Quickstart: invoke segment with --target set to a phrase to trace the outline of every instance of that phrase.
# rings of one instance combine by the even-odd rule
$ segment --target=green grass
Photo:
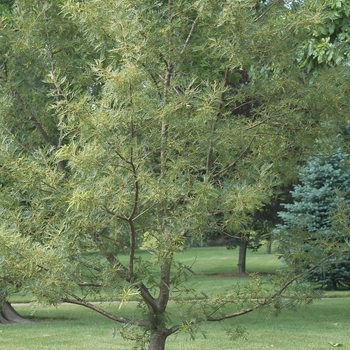
[[[205,247],[203,248],[192,248],[176,255],[177,258],[182,262],[191,265],[194,261],[193,269],[196,274],[225,274],[237,272],[238,254],[238,249],[230,250],[224,247]],[[274,273],[280,265],[280,262],[274,254],[265,254],[265,248],[261,248],[256,252],[247,251],[247,272]]]
[[[185,333],[170,337],[167,343],[167,350],[187,350],[238,349],[242,350],[269,349],[292,350],[324,350],[333,348],[328,342],[341,343],[344,350],[350,349],[350,339],[349,335],[350,323],[350,300],[343,298],[318,300],[307,309],[301,309],[296,312],[284,310],[279,317],[270,316],[264,311],[251,313],[245,316],[219,323],[204,323],[202,329],[206,334],[206,339],[199,332],[195,341],[190,340],[189,336]],[[133,343],[122,339],[118,331],[121,326],[91,311],[77,306],[62,305],[57,308],[51,307],[41,307],[32,314],[33,310],[28,306],[16,306],[17,310],[24,315],[36,318],[36,323],[30,324],[0,326],[0,349],[9,350],[25,350],[29,349],[42,350],[81,350],[132,349]],[[242,339],[231,341],[225,334],[227,330],[238,325],[246,328],[248,332],[246,340]],[[133,305],[129,305],[121,310],[126,315],[132,312]],[[119,311],[117,305],[109,305],[107,309]]]
[[[224,247],[206,247],[202,248],[191,248],[176,254],[176,258],[186,265],[191,266],[194,273],[188,284],[199,292],[205,291],[207,294],[221,292],[232,288],[232,286],[238,283],[243,284],[248,282],[249,278],[245,277],[237,276],[238,249],[233,250],[229,250]],[[256,272],[266,274],[273,274],[279,268],[281,263],[274,254],[266,254],[264,246],[256,252],[247,251],[247,272],[252,273]],[[11,302],[30,302],[33,298],[29,295],[16,294],[11,296]],[[332,291],[324,293],[326,297],[350,297],[350,291]],[[140,253],[145,259],[149,258],[149,254],[142,250]],[[127,261],[126,255],[121,258]]]
[[[170,337],[167,343],[167,350],[185,350],[238,349],[242,350],[261,349],[294,349],[320,350],[333,348],[328,342],[341,343],[343,349],[350,349],[349,331],[350,327],[350,299],[334,297],[341,296],[350,296],[350,292],[329,292],[325,295],[333,297],[316,301],[308,310],[300,309],[296,312],[284,310],[279,317],[269,317],[266,311],[259,311],[220,323],[204,323],[202,329],[208,337],[205,339],[199,332],[196,341],[192,341],[187,333]],[[0,349],[13,350],[33,349],[38,350],[73,350],[132,349],[133,343],[122,339],[118,331],[121,326],[92,311],[72,305],[62,305],[57,308],[51,307],[39,307],[34,313],[30,306],[16,304],[16,309],[25,316],[34,318],[36,323],[20,325],[15,324],[0,326]],[[237,250],[230,250],[220,247],[211,248],[193,248],[177,254],[177,258],[188,265],[193,265],[194,275],[190,284],[198,291],[202,290],[208,294],[231,288],[235,283],[246,283],[250,278],[237,276]],[[274,273],[280,264],[275,255],[266,255],[263,248],[257,252],[248,252],[247,263],[247,272]],[[231,342],[225,333],[237,324],[248,329],[247,340],[241,339]],[[118,304],[106,305],[109,310],[128,315],[134,312],[135,303],[130,303],[118,311]],[[28,301],[30,296],[12,296],[12,301]],[[141,252],[146,256],[147,252]]]

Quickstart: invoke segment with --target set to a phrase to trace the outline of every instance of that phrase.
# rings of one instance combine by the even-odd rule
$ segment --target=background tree
[[[291,193],[294,200],[292,204],[284,204],[285,211],[278,213],[285,223],[279,227],[282,233],[281,239],[289,241],[298,235],[304,236],[302,243],[298,249],[302,256],[297,259],[304,260],[306,255],[312,256],[316,254],[325,256],[332,255],[332,251],[340,245],[344,245],[350,236],[332,224],[332,217],[340,205],[347,215],[349,205],[348,196],[348,190],[350,178],[349,158],[346,154],[339,152],[329,156],[324,155],[312,158],[300,172],[300,184],[295,186]],[[329,289],[350,288],[350,265],[347,257],[335,255],[329,261],[329,265],[316,269],[306,278],[310,281],[315,282],[320,286]],[[294,265],[295,261],[286,260],[290,264]],[[305,231],[304,235],[298,231]],[[305,264],[309,261],[307,257]],[[331,248],[328,247],[331,241]]]
[[[326,6],[322,9],[323,14],[319,21],[314,22],[314,24],[310,26],[310,38],[302,47],[299,60],[302,68],[304,68],[309,72],[313,70],[327,66],[342,64],[348,64],[349,56],[349,43],[350,33],[349,29],[350,19],[350,2],[347,0],[333,0],[327,2]]]
[[[49,3],[17,1],[6,30],[1,97],[1,157],[5,176],[11,179],[11,186],[4,185],[1,205],[3,224],[1,231],[1,267],[20,273],[15,279],[24,290],[31,291],[38,299],[56,303],[64,301],[85,306],[132,328],[125,335],[144,344],[148,341],[150,350],[164,350],[167,337],[182,330],[192,331],[203,321],[219,321],[245,314],[272,302],[279,305],[285,301],[279,296],[304,273],[284,274],[275,294],[267,295],[258,287],[243,291],[239,288],[203,301],[192,295],[193,303],[184,303],[190,269],[174,260],[174,253],[185,248],[188,240],[201,238],[208,226],[216,228],[218,215],[225,229],[234,232],[247,232],[253,213],[268,202],[283,174],[292,176],[300,155],[296,150],[309,149],[316,138],[334,136],[338,129],[329,127],[329,116],[337,107],[339,123],[347,124],[347,71],[338,66],[308,80],[298,68],[290,64],[295,58],[295,48],[306,35],[310,16],[317,16],[318,2],[292,9],[274,1],[262,9],[256,8],[256,2],[176,1],[71,1]],[[102,291],[108,300],[126,301],[130,295],[138,295],[140,310],[126,319],[86,300]],[[167,310],[170,297],[179,308],[174,318]],[[137,251],[138,245],[148,250],[152,257],[150,261]],[[249,85],[239,79],[242,70],[249,70]],[[251,101],[249,114],[236,111]],[[294,302],[306,297],[299,289]],[[26,262],[27,268],[14,270],[22,263]],[[21,245],[21,255],[12,254]],[[246,300],[248,305],[242,310],[241,301]],[[30,74],[22,67],[31,66]]]

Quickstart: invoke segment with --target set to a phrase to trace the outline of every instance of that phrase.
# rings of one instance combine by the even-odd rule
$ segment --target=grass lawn
[[[167,350],[207,350],[218,349],[222,350],[235,349],[245,350],[266,349],[301,350],[320,350],[333,348],[328,342],[343,344],[341,349],[350,349],[350,300],[346,298],[318,300],[307,309],[301,309],[296,312],[288,311],[283,311],[279,317],[267,316],[266,312],[258,311],[242,317],[220,323],[205,323],[201,329],[207,334],[205,339],[199,332],[196,341],[191,340],[186,333],[168,338]],[[39,309],[30,317],[36,317],[36,323],[21,325],[12,325],[0,326],[0,349],[9,350],[82,350],[117,349],[133,349],[133,343],[122,339],[118,331],[121,326],[103,317],[81,307],[66,305],[62,305],[57,308],[51,307],[43,307]],[[231,342],[225,334],[227,330],[238,324],[246,328],[248,332],[247,339],[239,339]],[[28,306],[16,306],[17,310],[24,315],[30,316],[33,310]],[[122,310],[126,314],[131,313],[131,304]],[[117,309],[119,305],[110,305],[108,309]]]
[[[235,275],[237,268],[238,250],[229,250],[224,247],[206,247],[202,248],[191,248],[176,254],[176,258],[186,265],[191,266],[194,273],[190,282],[191,287],[199,291],[204,291],[208,294],[231,288],[233,284],[238,282],[243,283],[247,282],[247,277],[240,277]],[[274,273],[278,267],[280,263],[274,254],[265,255],[264,248],[257,252],[248,252],[247,263],[247,272],[253,272]],[[11,301],[16,302],[30,302],[32,298],[28,295],[17,294],[11,296]],[[139,252],[146,260],[150,258],[149,254],[145,251]],[[121,255],[121,261],[126,263],[128,258],[127,254],[126,256]]]
[[[167,343],[167,350],[187,350],[238,349],[242,350],[267,349],[319,350],[332,348],[329,342],[336,344],[343,344],[341,348],[350,350],[350,298],[341,298],[350,296],[350,292],[327,292],[326,296],[334,297],[315,301],[311,307],[294,312],[285,310],[279,317],[268,317],[267,311],[259,311],[220,323],[207,323],[201,328],[208,337],[204,338],[199,332],[196,341],[191,340],[187,333],[170,337]],[[66,350],[133,349],[133,343],[122,339],[118,331],[121,326],[87,309],[70,305],[62,305],[57,308],[51,307],[39,307],[34,313],[29,305],[16,305],[16,309],[23,315],[35,318],[36,323],[20,325],[0,325],[0,350],[22,350],[26,349],[43,350]],[[193,265],[194,275],[190,283],[197,291],[204,291],[208,294],[232,288],[237,282],[246,283],[250,278],[237,276],[237,250],[229,250],[220,247],[192,248],[177,254],[177,258],[188,265]],[[248,252],[247,263],[247,272],[274,273],[281,262],[273,255],[267,255],[262,248],[257,252]],[[247,328],[247,340],[239,339],[232,342],[224,333],[237,325]],[[126,316],[134,311],[135,303],[130,303],[121,309]],[[28,295],[12,296],[12,301],[28,301],[32,298]],[[118,304],[111,304],[106,307],[119,313]]]
[[[176,258],[186,265],[191,266],[194,273],[189,283],[191,287],[195,289],[199,292],[205,291],[207,294],[221,292],[232,288],[232,286],[238,283],[245,284],[249,279],[249,277],[242,277],[237,275],[238,249],[229,250],[224,247],[204,247],[202,248],[191,248],[176,254]],[[279,267],[281,263],[274,254],[265,254],[265,247],[262,247],[256,252],[247,251],[247,272],[252,273],[256,272],[266,274],[273,274]],[[29,295],[16,294],[11,296],[11,302],[30,302],[33,298]],[[330,292],[326,292],[324,296],[337,297],[350,297],[350,291],[334,291]],[[140,254],[149,259],[149,254],[142,250]],[[120,260],[128,261],[126,255]]]

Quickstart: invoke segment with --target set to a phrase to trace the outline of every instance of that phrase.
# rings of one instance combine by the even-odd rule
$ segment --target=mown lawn
[[[232,288],[232,286],[238,283],[245,284],[250,278],[237,275],[237,270],[238,250],[229,250],[224,247],[204,247],[202,248],[191,248],[176,254],[176,258],[186,265],[190,266],[194,274],[189,282],[190,287],[194,288],[199,293],[203,291],[207,294],[220,292]],[[247,273],[273,274],[281,265],[281,263],[274,254],[265,254],[265,247],[261,247],[257,252],[248,251],[247,256]],[[11,301],[16,302],[28,302],[32,301],[32,296],[28,295],[17,294],[11,296]],[[346,297],[350,297],[350,291],[334,291],[330,292],[326,292],[324,296],[338,297],[336,296]],[[139,252],[146,259],[150,258],[149,254],[144,251]],[[123,260],[127,261],[127,256],[125,255]]]
[[[169,338],[167,345],[167,350],[210,350],[214,349],[227,350],[238,349],[243,350],[266,349],[301,350],[320,350],[333,348],[328,342],[342,345],[341,349],[350,349],[350,298],[335,298],[318,300],[307,309],[301,309],[296,312],[284,310],[279,317],[269,316],[265,311],[257,312],[235,319],[219,323],[207,323],[203,325],[202,329],[206,335],[206,339],[199,333],[194,341],[186,334],[180,334]],[[0,326],[0,349],[9,350],[25,350],[29,349],[40,350],[75,350],[132,349],[134,344],[123,339],[119,333],[121,326],[91,311],[77,306],[62,305],[57,308],[51,307],[41,307],[32,314],[33,311],[30,306],[16,306],[17,310],[24,315],[37,318],[34,324]],[[248,330],[247,338],[230,341],[225,332],[236,325],[244,327]],[[133,305],[129,305],[122,309],[124,314],[132,312]],[[118,305],[109,305],[109,310],[118,309]]]
[[[198,332],[196,341],[191,340],[188,334],[179,334],[168,339],[167,350],[247,349],[305,349],[316,350],[329,349],[333,347],[330,343],[342,345],[342,349],[350,349],[350,298],[338,298],[340,296],[350,296],[350,292],[327,292],[326,296],[338,297],[318,300],[307,309],[300,309],[296,312],[284,310],[279,317],[269,316],[266,311],[259,311],[220,323],[205,323],[201,329],[207,337]],[[119,333],[121,326],[87,309],[70,305],[62,305],[57,308],[51,307],[38,307],[35,311],[29,305],[16,305],[16,309],[22,314],[35,320],[32,324],[0,326],[0,349],[9,350],[19,350],[30,349],[39,350],[50,349],[65,350],[132,349],[134,344],[123,339]],[[190,285],[198,291],[203,291],[208,294],[232,288],[235,284],[248,282],[250,277],[237,276],[237,251],[218,247],[211,248],[193,248],[177,255],[182,262],[192,266],[194,273]],[[272,275],[281,264],[275,255],[266,255],[262,248],[259,252],[248,252],[247,267],[248,272],[257,272]],[[238,325],[248,329],[247,339],[239,339],[231,342],[225,333]],[[135,311],[135,303],[131,302],[119,310],[119,304],[109,304],[106,308],[129,315]],[[12,301],[27,301],[32,298],[27,295],[13,296]]]
[[[199,292],[204,291],[208,294],[230,289],[232,285],[239,282],[244,284],[247,280],[247,277],[236,276],[237,268],[238,250],[229,250],[224,247],[205,247],[203,248],[191,248],[176,254],[176,258],[184,264],[190,266],[194,274],[191,278],[189,285],[194,288]],[[247,272],[253,272],[274,273],[278,267],[280,263],[274,254],[266,255],[263,248],[257,252],[248,252],[247,265]],[[16,302],[30,302],[32,299],[30,295],[25,295],[19,294],[11,296],[11,301]],[[139,251],[144,259],[151,259],[151,256],[145,251]],[[121,255],[121,261],[126,263],[129,257]]]

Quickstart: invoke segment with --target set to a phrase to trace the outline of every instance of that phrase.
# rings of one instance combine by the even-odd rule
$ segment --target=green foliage
[[[348,190],[350,182],[349,156],[340,152],[330,156],[321,156],[312,158],[300,171],[300,184],[295,186],[291,193],[294,200],[292,204],[284,204],[285,210],[279,213],[284,223],[279,229],[283,232],[280,238],[289,242],[300,234],[303,238],[299,248],[301,262],[311,261],[315,254],[323,255],[328,265],[317,268],[310,272],[307,280],[315,282],[328,289],[350,288],[350,268],[349,263],[339,263],[347,258],[342,255],[342,245],[344,250],[349,237],[345,228],[338,224],[337,220],[347,225],[348,218],[349,197]],[[289,265],[296,262],[286,258]],[[310,256],[307,260],[303,259],[305,254]]]
[[[313,70],[320,66],[329,65],[347,65],[349,61],[350,18],[350,2],[347,0],[331,0],[319,5],[319,12],[321,16],[315,20],[310,29],[310,38],[303,48],[302,55],[299,60],[302,68],[306,68],[307,72]]]
[[[0,15],[3,14],[5,14],[11,11],[11,9],[15,0],[1,0],[0,3]]]

